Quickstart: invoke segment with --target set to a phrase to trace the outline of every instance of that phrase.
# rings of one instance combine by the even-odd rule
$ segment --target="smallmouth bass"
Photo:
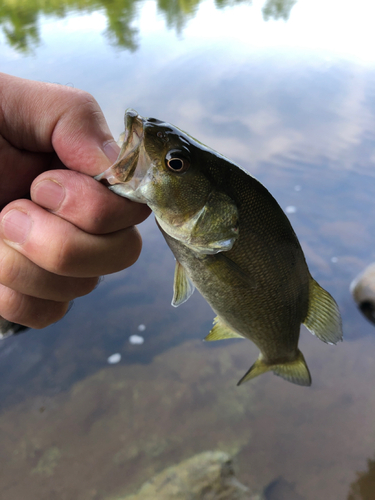
[[[238,385],[268,371],[298,385],[311,386],[311,376],[298,344],[301,323],[324,342],[334,344],[342,339],[341,317],[336,302],[310,275],[301,246],[287,217],[274,198],[262,184],[247,172],[172,125],[153,118],[142,118],[133,109],[125,112],[125,129],[124,140],[117,162],[96,178],[116,193],[136,202],[145,203],[153,210],[158,225],[176,260],[172,305],[177,306],[188,300],[196,287],[208,302],[216,314],[214,325],[205,340],[211,341],[237,337],[251,339],[260,350],[258,359],[240,380]]]

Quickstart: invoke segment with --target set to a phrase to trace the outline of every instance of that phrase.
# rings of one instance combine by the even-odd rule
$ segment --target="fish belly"
[[[269,363],[293,359],[299,351],[297,347],[299,336],[300,326],[307,308],[308,290],[303,293],[296,291],[294,287],[281,293],[278,286],[273,283],[263,284],[254,270],[254,279],[243,276],[235,270],[224,254],[208,255],[199,255],[188,248],[162,231],[167,242],[179,263],[183,266],[189,277],[199,291],[207,301],[223,323],[231,329],[254,342],[260,350]]]

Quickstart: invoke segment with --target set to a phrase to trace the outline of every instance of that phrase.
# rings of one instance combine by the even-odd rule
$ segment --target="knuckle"
[[[135,263],[138,259],[140,255],[142,248],[142,239],[138,230],[134,227],[127,229],[128,233],[127,262],[127,267],[129,267]]]
[[[44,301],[43,307],[32,316],[31,320],[32,324],[26,326],[31,326],[32,328],[39,329],[44,328],[62,319],[68,310],[69,306],[69,302],[60,302]]]
[[[49,255],[50,261],[50,271],[57,274],[64,276],[71,276],[75,267],[76,255],[77,252],[75,246],[70,238],[66,237],[62,237],[57,243],[57,244],[52,250]]]
[[[96,277],[94,278],[79,278],[79,281],[77,286],[75,289],[74,293],[74,297],[72,297],[72,299],[77,297],[84,296],[90,293],[97,287],[100,280],[100,278]]]
[[[88,106],[90,108],[95,108],[96,111],[99,107],[99,106],[95,98],[88,92],[84,90],[80,89],[76,89],[75,95],[78,102],[79,103],[84,106]]]
[[[122,270],[134,264],[137,260],[141,252],[142,246],[142,239],[136,227],[132,227],[113,233],[110,237],[102,236],[98,236],[93,240],[86,240],[82,245],[82,240],[71,238],[62,238],[50,252],[49,257],[49,271],[62,276],[86,279],[93,278],[93,281],[82,281],[81,285],[83,294],[89,293],[96,285],[98,276],[104,274],[108,274]]]
[[[49,289],[49,294],[48,298],[60,302],[71,301],[78,297],[84,296],[92,292],[96,287],[98,283],[99,279],[98,277],[90,278],[73,278],[59,277],[59,281],[55,283],[53,289]],[[44,298],[48,297],[45,293]]]
[[[27,308],[28,310],[27,303],[29,298],[20,294],[9,288],[1,285],[0,292],[0,313],[2,317],[9,321],[16,323],[24,324],[25,326],[29,326],[25,322],[27,315],[28,317]]]
[[[100,107],[97,102],[93,96],[85,90],[67,87],[59,88],[59,92],[63,91],[66,92],[67,97],[70,101],[70,105],[75,107],[76,111],[82,109],[90,111],[91,109],[96,110]]]
[[[0,315],[4,318],[9,321],[15,322],[19,322],[19,307],[20,307],[18,294],[4,285],[0,285]]]
[[[11,288],[15,285],[14,284],[22,280],[21,271],[21,266],[16,265],[16,256],[15,252],[10,249],[1,252],[0,257],[0,283]]]
[[[88,120],[92,117],[101,116],[102,113],[98,104],[94,97],[86,91],[78,89],[75,89],[71,96],[72,102],[72,109],[74,109],[75,115],[78,119],[80,117],[84,120]]]
[[[107,260],[106,267],[104,274],[109,274],[120,271],[133,265],[139,257],[142,247],[142,240],[138,230],[134,227],[130,227],[118,233],[116,240],[113,242],[112,251],[107,253],[113,257]]]
[[[56,302],[49,300],[39,299],[18,293],[6,287],[1,287],[0,292],[0,315],[5,319],[12,322],[21,324],[30,328],[41,329],[61,319],[66,313],[69,306],[69,302]]]
[[[106,206],[98,203],[94,203],[88,200],[86,213],[90,213],[90,218],[85,220],[86,230],[92,234],[105,234],[108,230],[108,215]]]

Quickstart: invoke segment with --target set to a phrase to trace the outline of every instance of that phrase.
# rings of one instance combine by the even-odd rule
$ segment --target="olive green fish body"
[[[301,322],[324,342],[335,343],[342,338],[340,315],[335,300],[311,278],[301,247],[288,219],[274,198],[260,182],[236,165],[171,125],[152,119],[141,118],[133,111],[128,111],[125,118],[126,130],[124,143],[117,162],[107,171],[98,176],[98,180],[106,179],[112,190],[135,201],[147,203],[154,212],[158,224],[176,259],[173,305],[177,306],[187,300],[196,286],[217,314],[214,325],[206,340],[242,337],[252,340],[260,350],[260,356],[239,383],[270,370],[289,381],[301,385],[311,385],[310,373],[298,345]]]
[[[310,275],[300,246],[287,218],[268,191],[255,179],[239,169],[233,169],[228,180],[232,188],[231,196],[239,207],[239,237],[231,250],[213,255],[200,255],[163,232],[165,238],[176,258],[180,262],[195,285],[221,319],[237,332],[253,341],[261,350],[266,360],[271,362],[282,359],[290,359],[296,356],[300,327],[307,314],[308,306],[308,292]]]

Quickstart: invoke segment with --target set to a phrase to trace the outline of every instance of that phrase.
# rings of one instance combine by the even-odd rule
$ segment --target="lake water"
[[[3,0],[0,10],[0,70],[18,76],[82,88],[95,95],[116,138],[123,129],[123,111],[130,106],[143,115],[168,120],[243,166],[265,184],[288,214],[304,250],[312,274],[336,299],[342,312],[345,342],[335,347],[325,345],[302,328],[300,344],[313,377],[312,388],[300,388],[268,373],[238,388],[235,384],[257,357],[257,349],[249,342],[229,341],[212,345],[201,341],[211,327],[213,312],[198,293],[176,310],[171,305],[174,260],[151,216],[139,227],[145,244],[139,261],[127,271],[106,277],[92,295],[79,299],[64,320],[41,331],[30,331],[0,343],[0,498],[6,500],[113,500],[136,491],[143,482],[165,467],[205,450],[223,450],[233,455],[238,479],[256,492],[268,487],[266,500],[373,500],[375,441],[375,328],[358,312],[349,292],[350,281],[375,258],[375,48],[372,1],[345,2],[324,0],[275,1],[165,1]],[[109,356],[121,354],[119,363],[108,363]]]

